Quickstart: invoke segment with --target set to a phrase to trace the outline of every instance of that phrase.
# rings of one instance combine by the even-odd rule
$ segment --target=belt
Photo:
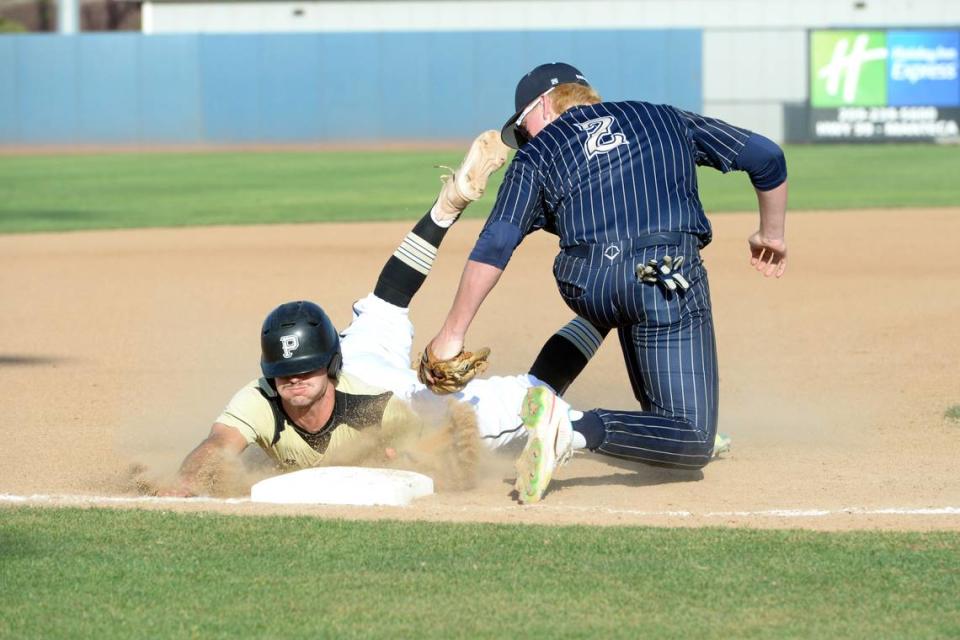
[[[576,245],[562,250],[569,256],[599,261],[602,258],[612,262],[621,256],[625,257],[633,254],[636,250],[656,246],[678,246],[682,244],[685,236],[692,235],[679,232],[660,232],[627,239],[622,241],[600,244]]]

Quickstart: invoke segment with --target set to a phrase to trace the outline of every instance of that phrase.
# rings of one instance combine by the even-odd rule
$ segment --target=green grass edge
[[[797,530],[689,529],[331,520],[304,516],[247,516],[163,511],[19,507],[0,510],[0,637],[126,637],[148,633],[153,637],[499,637],[517,633],[566,637],[846,637],[947,637],[960,632],[960,534],[953,532],[863,532],[827,533]]]

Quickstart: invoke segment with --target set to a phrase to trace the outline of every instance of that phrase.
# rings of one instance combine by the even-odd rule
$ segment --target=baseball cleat
[[[509,149],[501,140],[499,132],[492,130],[488,130],[479,135],[472,143],[460,166],[452,175],[441,176],[444,182],[436,203],[431,211],[434,221],[443,226],[448,226],[453,223],[464,209],[472,202],[479,199],[484,194],[490,175],[503,166],[506,160]]]
[[[717,432],[711,456],[711,460],[718,458],[722,455],[730,452],[732,440],[729,436]]]
[[[572,428],[569,416],[570,406],[545,387],[533,387],[527,391],[521,411],[521,418],[524,425],[529,431],[527,444],[516,463],[517,476],[515,487],[520,503],[530,503],[540,501],[548,486],[556,469],[568,461],[572,455]]]

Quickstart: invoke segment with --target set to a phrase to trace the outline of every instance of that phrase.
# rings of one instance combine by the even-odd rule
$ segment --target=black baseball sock
[[[438,248],[448,229],[438,226],[432,219],[428,212],[406,236],[401,244],[387,261],[380,274],[374,290],[375,295],[388,303],[401,307],[408,307],[412,298],[423,284],[434,262]]]
[[[561,396],[565,393],[576,377],[580,374],[601,344],[609,329],[598,329],[585,319],[577,317],[552,335],[543,346],[529,372],[553,388]]]

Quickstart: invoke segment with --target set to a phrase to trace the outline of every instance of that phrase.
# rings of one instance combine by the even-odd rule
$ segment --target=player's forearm
[[[475,261],[469,259],[463,272],[458,290],[453,305],[441,330],[441,335],[462,341],[479,308],[489,293],[497,283],[503,271],[495,266]]]
[[[215,477],[222,464],[229,458],[236,458],[246,447],[246,442],[240,434],[231,428],[217,423],[212,429],[210,435],[185,457],[177,474],[177,485],[175,493],[182,495],[195,495],[199,493],[210,484],[210,480]]]
[[[760,217],[760,226],[759,231],[762,238],[770,240],[783,240],[785,236],[785,220],[787,208],[787,182],[783,182],[779,186],[767,191],[756,190]]]
[[[190,495],[198,494],[200,477],[212,476],[217,462],[222,456],[222,449],[214,442],[207,439],[188,454],[180,466],[176,479],[177,488]]]

